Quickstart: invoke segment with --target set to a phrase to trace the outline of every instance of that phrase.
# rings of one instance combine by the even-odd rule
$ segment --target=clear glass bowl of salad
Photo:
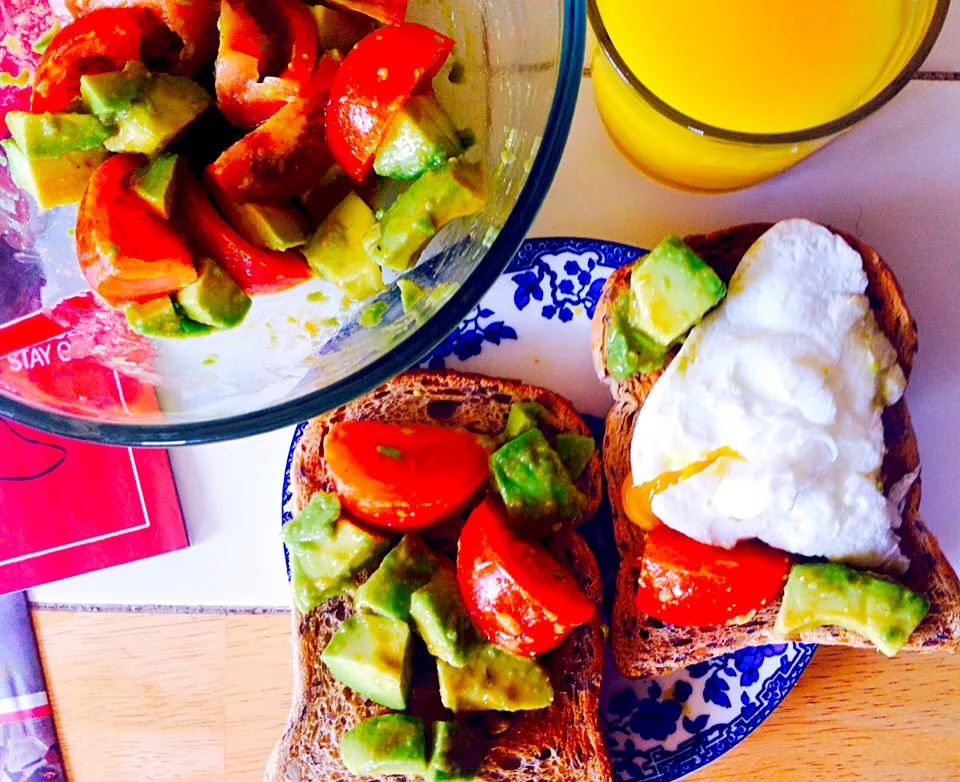
[[[583,0],[432,2],[393,0],[190,0],[6,0],[1,18],[0,111],[6,123],[0,186],[0,416],[65,436],[130,445],[168,445],[243,437],[298,422],[353,399],[419,360],[470,312],[521,243],[550,185],[568,134],[582,70],[585,18]]]

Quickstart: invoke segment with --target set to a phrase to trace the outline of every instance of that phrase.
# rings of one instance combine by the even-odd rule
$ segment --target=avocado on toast
[[[323,440],[332,426],[342,421],[373,420],[395,423],[426,423],[465,429],[479,435],[497,436],[504,431],[512,404],[531,401],[541,405],[540,427],[547,432],[589,435],[589,429],[567,401],[547,390],[518,382],[450,371],[409,371],[361,398],[310,422],[297,448],[292,466],[294,503],[299,512],[317,491],[334,491],[334,482],[325,461]],[[486,729],[488,748],[476,779],[490,781],[585,779],[601,781],[613,779],[598,716],[602,663],[602,636],[598,613],[591,622],[574,631],[555,650],[540,658],[553,686],[554,698],[550,707],[506,715],[493,713]],[[265,782],[330,782],[371,779],[349,773],[340,755],[341,737],[362,721],[389,711],[339,683],[319,657],[333,636],[354,611],[351,599],[341,596],[327,601],[305,615],[293,609],[294,663],[293,702],[285,731],[273,751],[264,776]],[[578,533],[571,530],[554,535],[548,546],[551,554],[572,574],[582,591],[597,605],[601,598],[600,576],[594,556]],[[582,519],[592,518],[602,498],[601,464],[595,453],[575,482],[589,502]],[[416,674],[411,697],[412,712],[437,717],[436,679]],[[454,552],[460,525],[455,520],[427,531],[423,536],[438,552]],[[414,779],[410,776],[389,776],[395,780]],[[371,573],[360,574],[361,582]]]
[[[740,623],[709,627],[672,626],[640,612],[636,606],[639,572],[638,561],[644,549],[645,531],[626,517],[620,492],[611,487],[620,487],[631,472],[630,451],[636,417],[663,369],[618,380],[609,376],[605,347],[616,301],[630,285],[632,266],[625,266],[609,276],[592,322],[592,348],[597,375],[610,387],[615,403],[606,420],[603,460],[621,563],[612,624],[612,647],[617,668],[628,677],[655,676],[748,646],[784,641],[774,628],[781,600],[774,601]],[[916,651],[957,651],[960,646],[960,583],[937,542],[919,517],[920,482],[917,478],[908,489],[903,503],[900,547],[912,564],[897,581],[929,600],[929,611],[903,648]],[[906,307],[901,289],[887,265],[875,251],[849,234],[834,231],[861,255],[868,281],[867,296],[880,329],[893,345],[904,376],[909,376],[917,346],[916,324]],[[886,451],[881,472],[885,495],[906,476],[917,473],[920,464],[916,440],[903,399],[882,413]],[[686,237],[685,241],[727,284],[744,254],[771,225],[749,224],[709,234]],[[826,626],[800,632],[799,640],[810,643],[872,647],[868,639],[840,627]],[[667,356],[668,363],[677,353],[676,347]]]

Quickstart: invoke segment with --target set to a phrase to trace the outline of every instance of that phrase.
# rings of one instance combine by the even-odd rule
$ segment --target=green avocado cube
[[[97,168],[109,157],[109,153],[101,147],[74,152],[57,157],[44,157],[30,158],[24,154],[13,139],[4,139],[0,143],[5,153],[13,182],[21,189],[29,193],[41,208],[48,209],[65,204],[79,202],[83,195],[87,182]]]
[[[442,705],[456,713],[478,711],[518,711],[545,708],[553,702],[554,694],[548,673],[535,659],[515,656],[487,643],[474,645],[469,652],[464,666],[454,667],[439,659],[437,664]]]
[[[540,430],[535,428],[527,431],[500,447],[490,458],[490,467],[494,482],[511,516],[528,521],[547,520],[564,523],[575,522],[581,518],[588,504],[586,497],[576,486],[556,451],[551,447]]]
[[[555,439],[556,451],[572,480],[576,481],[583,472],[596,450],[596,444],[592,436],[579,435],[570,433],[559,433]]]
[[[126,308],[125,317],[132,331],[140,335],[159,338],[178,339],[205,335],[213,331],[210,326],[193,321],[177,308],[170,296],[162,296],[142,302],[133,303]]]
[[[175,192],[180,159],[178,155],[166,154],[152,160],[145,166],[132,174],[130,180],[130,187],[153,208],[164,219],[169,220],[173,209]]]
[[[693,250],[676,236],[668,236],[646,256],[635,264],[631,273],[629,314],[629,324],[665,348],[682,336],[703,318],[705,314],[722,300],[727,288],[714,270],[701,260]]]
[[[440,565],[430,580],[413,594],[410,600],[410,616],[416,629],[431,655],[455,667],[462,667],[466,662],[467,652],[476,639],[467,608],[462,597],[453,563],[442,557]]]
[[[461,160],[453,160],[443,165],[427,171],[396,199],[384,213],[381,220],[369,230],[363,240],[363,244],[371,258],[382,267],[401,272],[413,266],[423,247],[446,224],[456,218],[480,212],[484,208],[485,198],[481,169]]]
[[[100,120],[111,125],[119,113],[129,109],[148,82],[150,75],[140,61],[130,61],[125,65],[124,70],[97,74],[86,74],[81,76],[80,81],[81,98],[85,107]]]
[[[398,545],[385,556],[377,570],[358,588],[355,598],[355,604],[358,609],[365,609],[403,622],[410,621],[411,596],[429,581],[438,567],[438,557],[428,547],[419,535],[409,534],[403,537]]]
[[[503,435],[505,440],[512,440],[530,429],[537,428],[541,417],[545,410],[541,404],[534,402],[516,402],[511,405]]]
[[[906,644],[913,632],[929,611],[929,601],[924,597],[889,579],[835,563],[795,564],[791,569],[784,591],[781,607],[775,623],[775,632],[785,637],[795,637],[807,630],[826,625],[839,626],[866,637],[885,655],[892,657]]]
[[[320,656],[337,680],[366,698],[394,710],[404,710],[407,706],[412,680],[413,647],[411,630],[406,623],[373,614],[356,613],[342,624]]]
[[[175,300],[187,316],[198,322],[222,329],[233,328],[240,324],[246,316],[252,305],[251,299],[215,261],[203,257],[197,262],[198,279],[174,294]]]
[[[667,348],[657,343],[651,338],[632,326],[629,320],[630,294],[626,293],[621,295],[613,302],[604,340],[605,364],[610,377],[620,382],[638,374],[653,372],[662,368],[666,361]]]
[[[426,290],[411,280],[401,276],[396,283],[401,295],[401,302],[404,313],[411,311],[419,301],[421,301],[426,294]]]
[[[349,772],[358,776],[379,778],[394,775],[405,775],[409,777],[423,776],[426,772],[426,737],[425,724],[420,718],[402,714],[387,714],[369,718],[361,722],[342,737],[340,747],[341,760]]]
[[[351,192],[327,216],[304,248],[303,252],[312,270],[319,276],[335,285],[354,301],[362,301],[386,290],[380,269],[368,256],[363,245],[363,237],[375,224],[373,213],[359,196]]]
[[[35,114],[21,111],[11,111],[6,116],[6,124],[17,146],[27,158],[48,157],[61,157],[67,154],[101,147],[111,131],[96,118],[90,115],[64,112]]]
[[[454,722],[439,721],[433,724],[433,738],[431,755],[425,778],[429,782],[472,782],[476,777],[487,749],[486,742],[478,731]]]
[[[254,245],[265,249],[281,251],[303,246],[309,238],[309,228],[303,215],[289,203],[283,202],[261,203],[254,202],[240,203],[232,200],[218,190],[214,190],[213,194],[217,204],[226,219],[240,234]]]
[[[403,180],[416,180],[427,170],[440,166],[463,151],[457,136],[453,123],[433,95],[418,95],[410,98],[393,120],[385,133],[377,152],[374,163],[374,173],[384,177]]]
[[[159,74],[152,77],[131,105],[115,115],[115,131],[103,144],[112,152],[126,152],[158,155],[168,145],[211,104],[211,97],[203,88],[188,78],[163,74]]]

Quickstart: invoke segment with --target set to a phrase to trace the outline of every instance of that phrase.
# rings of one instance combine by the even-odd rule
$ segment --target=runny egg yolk
[[[665,472],[653,479],[638,486],[634,485],[631,475],[624,481],[621,491],[622,505],[627,516],[632,522],[645,530],[649,530],[661,523],[652,510],[652,502],[655,495],[680,482],[709,468],[721,458],[742,458],[737,452],[725,446],[708,453],[703,459],[695,461],[679,470]]]

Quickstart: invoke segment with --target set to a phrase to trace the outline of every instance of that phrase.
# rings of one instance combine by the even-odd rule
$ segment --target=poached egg
[[[885,450],[882,410],[902,397],[906,382],[892,345],[879,329],[866,297],[867,279],[860,255],[830,230],[806,220],[786,220],[770,228],[745,254],[730,282],[727,298],[692,329],[678,354],[655,384],[637,416],[630,449],[633,484],[651,492],[650,510],[663,524],[704,543],[728,548],[753,537],[788,552],[902,573],[907,566],[896,531],[901,522],[898,508],[881,492],[880,469]]]

